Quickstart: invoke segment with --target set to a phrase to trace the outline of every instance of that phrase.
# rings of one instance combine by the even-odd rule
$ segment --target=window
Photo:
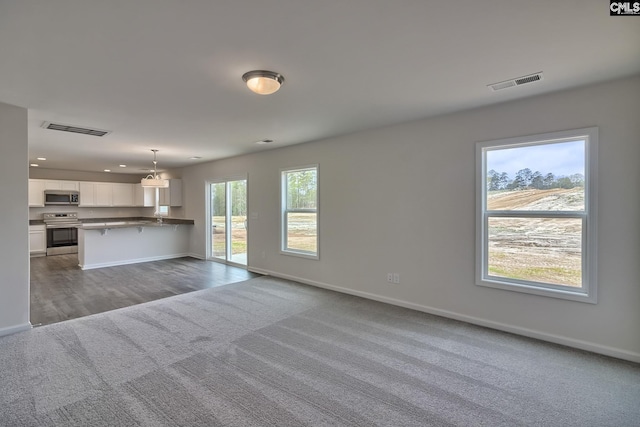
[[[568,131],[477,143],[476,148],[477,174],[477,188],[476,285],[586,302],[596,303],[596,262],[597,128],[587,128]]]
[[[318,259],[318,166],[312,166],[303,168],[289,169],[281,171],[282,186],[281,190],[282,208],[282,244],[281,249],[283,253]]]
[[[157,210],[156,215],[161,216],[168,216],[169,212],[169,206],[166,206],[160,205]]]

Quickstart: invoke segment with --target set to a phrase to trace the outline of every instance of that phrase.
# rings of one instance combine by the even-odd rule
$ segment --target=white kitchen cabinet
[[[44,200],[45,180],[33,179],[29,179],[28,194],[29,207],[44,207]]]
[[[33,179],[29,179],[29,207],[44,207],[44,190],[50,190],[79,191],[79,181],[55,180]]]
[[[88,182],[80,181],[80,207],[131,207],[136,206],[134,202],[134,189],[136,184],[126,183],[94,182]]]
[[[109,207],[113,206],[113,187],[114,183],[102,182],[88,182],[80,181],[80,200],[79,207]]]
[[[80,182],[79,185],[80,200],[79,201],[79,207],[85,207],[96,206],[95,201],[95,183],[91,182]]]
[[[134,205],[138,207],[155,207],[155,188],[146,188],[139,184],[134,184]]]
[[[134,206],[134,184],[126,183],[112,183],[112,206],[125,206],[127,207]]]
[[[175,207],[182,206],[182,179],[169,179],[169,188],[161,188],[159,192],[159,205],[164,206],[170,206]]]
[[[64,181],[60,181],[61,189],[62,190],[79,191],[79,182],[77,181],[68,181],[62,180]]]
[[[57,180],[44,180],[45,186],[44,190],[60,190],[79,191],[79,181]]]
[[[46,254],[46,230],[45,225],[33,225],[29,227],[29,251],[31,256],[35,256],[42,255]]]
[[[109,207],[113,205],[113,183],[96,182],[94,184],[95,206],[100,206]]]
[[[43,195],[45,189],[55,189],[79,191],[80,195],[79,202],[79,207],[128,207],[141,206],[150,207],[155,206],[155,189],[143,189],[140,184],[103,182],[77,181],[62,181],[29,179],[29,207],[44,206],[44,199]],[[182,191],[174,188],[166,200],[170,201],[178,197],[181,205],[181,196],[176,195],[176,191]]]
[[[44,181],[45,185],[45,190],[60,190],[61,188],[61,181],[57,180],[46,180]]]

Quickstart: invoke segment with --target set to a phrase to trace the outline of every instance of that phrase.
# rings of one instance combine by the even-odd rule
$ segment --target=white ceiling
[[[162,170],[351,132],[515,99],[640,73],[640,17],[609,17],[608,2],[601,0],[439,0],[227,0],[1,0],[0,5],[0,102],[29,108],[29,160],[44,156],[41,168],[138,173],[152,164],[151,148],[159,149],[159,165]],[[279,93],[261,97],[249,91],[241,80],[243,72],[262,68],[282,73],[286,80]],[[41,129],[44,120],[113,131],[102,138]],[[545,72],[543,81],[494,93],[485,85],[541,71]],[[254,143],[266,138],[275,140],[268,146]]]

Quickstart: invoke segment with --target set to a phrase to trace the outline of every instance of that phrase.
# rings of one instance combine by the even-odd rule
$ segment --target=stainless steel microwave
[[[44,205],[79,205],[79,192],[75,191],[59,190],[44,190]]]

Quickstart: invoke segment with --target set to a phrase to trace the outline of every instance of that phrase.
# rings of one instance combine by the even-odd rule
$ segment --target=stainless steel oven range
[[[47,255],[78,253],[77,226],[81,224],[77,217],[77,212],[66,212],[64,213],[43,213],[43,219],[46,225],[47,243]]]

